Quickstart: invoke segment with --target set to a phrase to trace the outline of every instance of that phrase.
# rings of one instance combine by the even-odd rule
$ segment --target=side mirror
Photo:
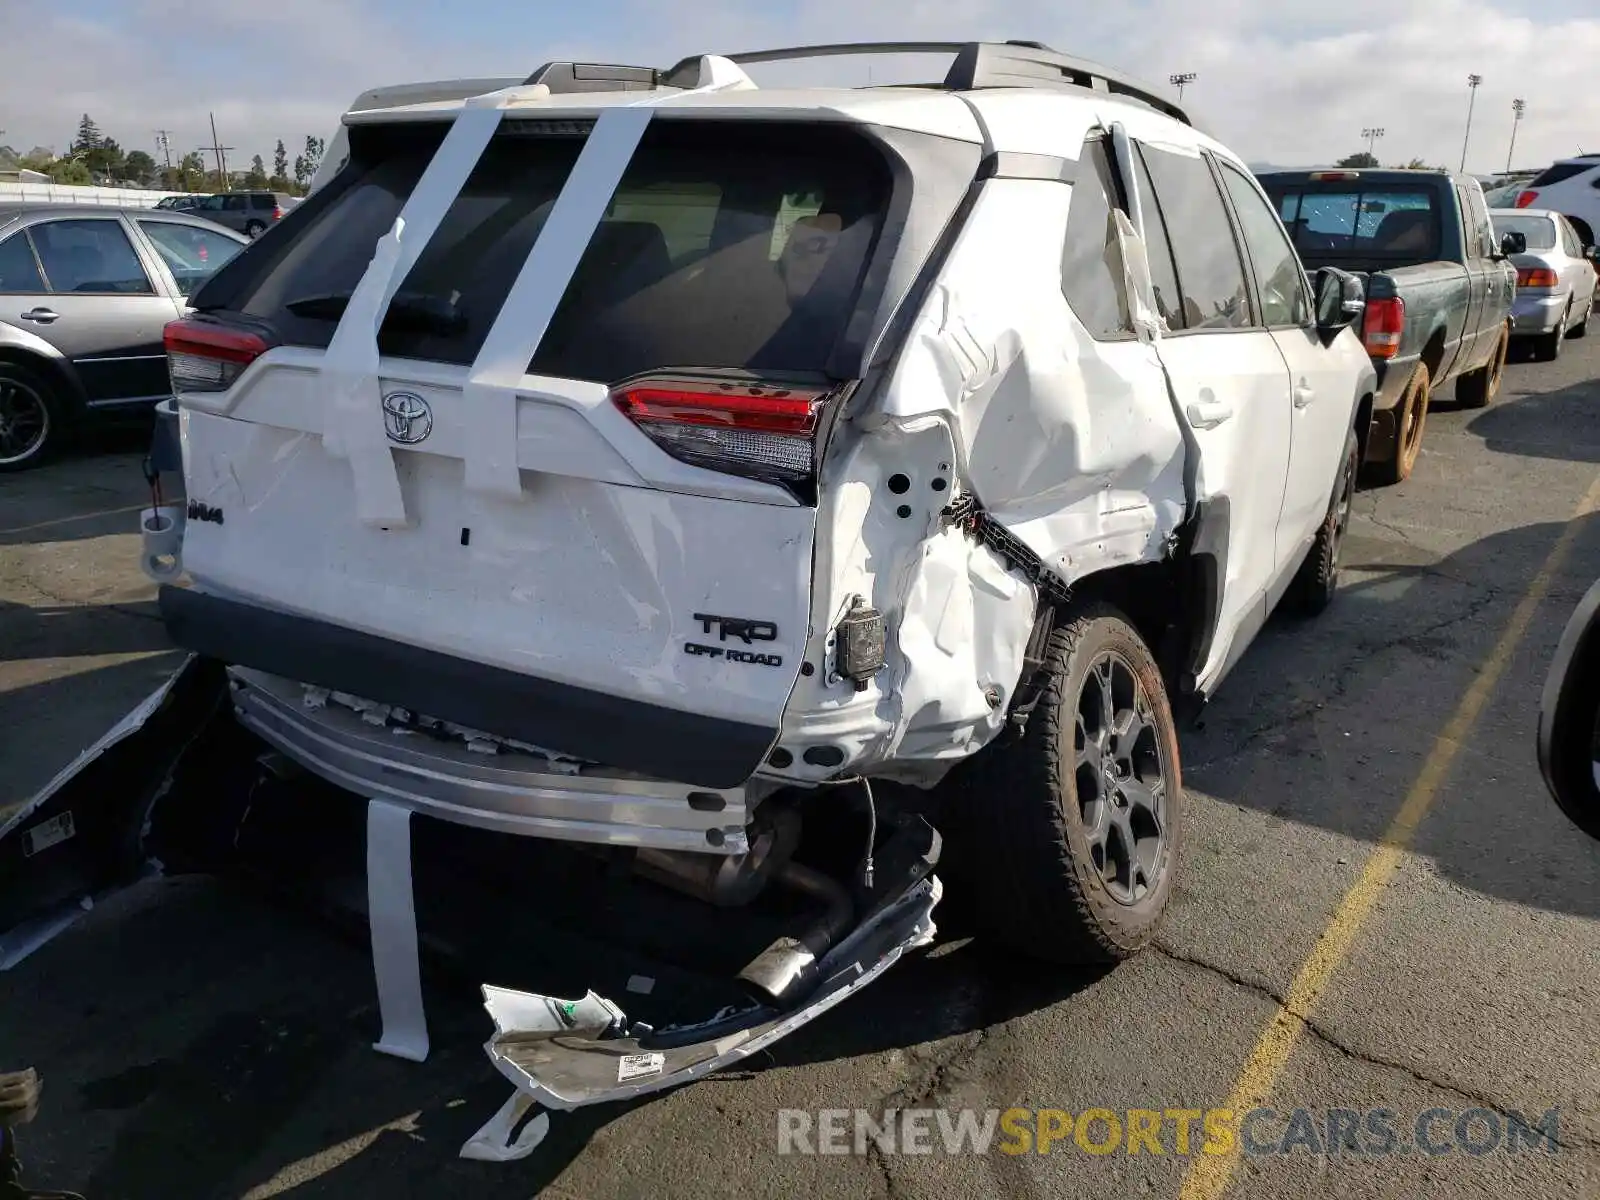
[[[1537,757],[1545,782],[1557,806],[1580,830],[1600,840],[1600,785],[1597,781],[1597,731],[1600,727],[1600,581],[1591,586],[1573,613],[1558,644],[1541,696],[1537,738]]]
[[[1526,235],[1520,232],[1512,231],[1504,234],[1500,242],[1500,251],[1503,256],[1508,257],[1526,252],[1527,246]]]
[[[1325,335],[1335,334],[1363,316],[1365,306],[1365,293],[1361,280],[1351,273],[1332,267],[1323,267],[1316,274],[1316,322],[1318,330]]]

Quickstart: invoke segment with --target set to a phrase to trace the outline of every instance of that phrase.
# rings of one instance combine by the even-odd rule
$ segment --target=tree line
[[[67,184],[124,183],[170,191],[224,191],[236,187],[304,195],[325,151],[325,139],[307,135],[302,151],[291,162],[283,139],[277,140],[270,173],[261,155],[255,155],[241,178],[231,170],[225,176],[214,161],[208,165],[205,153],[197,150],[186,153],[174,164],[158,163],[151,154],[139,149],[125,151],[114,139],[103,134],[96,122],[85,112],[65,155],[39,149],[17,160],[20,168],[47,174],[53,182]]]

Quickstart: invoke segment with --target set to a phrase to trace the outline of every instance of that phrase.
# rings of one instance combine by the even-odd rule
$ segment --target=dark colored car
[[[1378,482],[1396,483],[1409,477],[1419,454],[1429,397],[1454,380],[1457,399],[1468,408],[1486,406],[1498,391],[1509,343],[1509,320],[1518,273],[1509,259],[1512,244],[1496,236],[1480,184],[1471,176],[1421,170],[1330,170],[1267,172],[1258,177],[1276,205],[1307,270],[1335,266],[1363,277],[1367,295],[1362,334],[1380,381],[1364,459]]]
[[[266,191],[233,191],[202,197],[188,211],[218,223],[252,238],[258,236],[284,216],[294,205],[294,198],[285,193]]]
[[[61,205],[0,208],[0,472],[34,467],[74,431],[90,422],[142,416],[171,393],[163,341],[164,326],[188,311],[187,296],[248,244],[246,239],[209,221],[178,211]]]

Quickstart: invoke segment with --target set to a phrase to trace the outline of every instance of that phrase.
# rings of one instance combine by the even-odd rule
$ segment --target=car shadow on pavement
[[[1515,609],[1566,527],[1543,522],[1495,534],[1441,559],[1404,541],[1350,536],[1344,554],[1344,581],[1329,610],[1312,621],[1273,619],[1194,728],[1182,735],[1185,785],[1227,803],[1369,843],[1379,843],[1461,700],[1496,649]],[[1568,616],[1600,571],[1600,516],[1580,518],[1566,558],[1464,740],[1412,847],[1441,876],[1460,887],[1536,909],[1600,919],[1600,848],[1562,817],[1545,791],[1534,753],[1538,706],[1548,664]],[[1329,856],[1349,852],[1336,839],[1322,847]]]
[[[1469,422],[1466,429],[1483,440],[1488,450],[1527,457],[1558,459],[1579,462],[1600,462],[1600,410],[1597,406],[1594,381],[1587,381],[1550,392],[1525,394],[1515,404],[1493,405]]]
[[[52,658],[84,657],[153,652],[172,648],[154,601],[111,605],[22,605],[0,600],[0,663]]]

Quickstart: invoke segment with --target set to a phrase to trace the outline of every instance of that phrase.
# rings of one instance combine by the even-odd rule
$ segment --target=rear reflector
[[[1522,268],[1518,270],[1517,283],[1518,288],[1535,288],[1554,289],[1558,284],[1558,277],[1555,271],[1547,268]]]
[[[1526,208],[1531,206],[1537,198],[1539,192],[1530,190],[1525,190],[1520,193],[1517,198],[1515,204],[1516,208]]]
[[[173,393],[222,391],[230,387],[246,367],[270,347],[265,340],[253,332],[232,328],[207,318],[191,316],[169,323],[163,331]]]
[[[1398,352],[1404,325],[1404,301],[1396,297],[1368,301],[1365,310],[1363,338],[1368,353],[1371,357],[1384,359],[1391,358]]]
[[[642,379],[620,386],[611,393],[614,404],[665,452],[684,462],[704,468],[782,484],[802,483],[813,478],[816,436],[826,392],[778,385],[671,379]]]

